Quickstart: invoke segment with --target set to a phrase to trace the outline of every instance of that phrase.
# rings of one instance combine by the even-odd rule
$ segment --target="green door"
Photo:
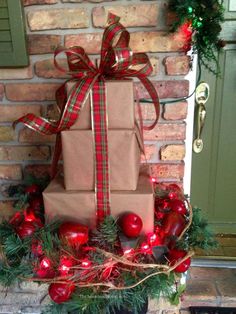
[[[207,216],[210,223],[214,225],[214,230],[223,233],[236,233],[236,0],[225,1],[226,9],[224,25],[222,31],[222,38],[228,42],[219,56],[222,77],[218,78],[204,70],[202,74],[202,80],[209,84],[210,88],[210,97],[206,105],[206,121],[203,130],[202,135],[204,147],[201,153],[197,154],[193,152],[192,161],[191,203],[203,209]]]

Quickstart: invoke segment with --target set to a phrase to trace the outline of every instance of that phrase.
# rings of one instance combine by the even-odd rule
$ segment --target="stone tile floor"
[[[189,314],[188,306],[213,306],[232,307],[236,307],[236,269],[196,267],[192,267],[189,272],[187,283],[187,288],[181,303],[179,307],[174,307],[167,304],[159,304],[151,303],[149,307],[149,314]]]

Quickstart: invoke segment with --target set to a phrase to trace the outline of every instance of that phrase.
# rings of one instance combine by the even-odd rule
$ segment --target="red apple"
[[[43,225],[41,221],[39,220],[32,222],[27,221],[23,221],[16,229],[16,232],[21,239],[28,237],[33,235],[36,230],[43,227]]]
[[[163,220],[162,229],[163,231],[166,236],[174,236],[178,237],[184,229],[185,228],[186,222],[183,216],[180,214],[176,212],[171,212],[166,214]]]
[[[127,213],[122,216],[121,219],[120,225],[123,232],[127,237],[137,237],[139,236],[142,229],[143,225],[142,219],[136,214],[132,213]]]
[[[182,215],[186,215],[187,214],[187,210],[184,202],[180,200],[176,199],[173,199],[170,203],[170,207],[173,211],[178,213]]]
[[[51,283],[48,290],[50,298],[56,303],[62,303],[68,301],[70,298],[75,289],[75,285],[71,283],[67,282],[69,283]]]
[[[168,256],[169,261],[172,266],[178,262],[180,260],[186,256],[187,252],[183,250],[173,249],[169,251]],[[175,272],[182,273],[188,270],[190,266],[191,262],[191,258],[188,258],[184,261],[174,269]]]
[[[75,222],[63,222],[59,228],[59,237],[69,245],[72,246],[78,246],[87,243],[88,239],[88,231],[89,231],[88,227],[79,223]]]

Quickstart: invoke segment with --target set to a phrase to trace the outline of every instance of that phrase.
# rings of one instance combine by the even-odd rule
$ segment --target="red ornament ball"
[[[162,211],[163,212],[168,212],[170,209],[170,200],[165,198],[164,199],[160,198],[156,198],[155,201],[155,209],[158,210]]]
[[[126,236],[131,238],[133,237],[137,237],[139,236],[142,229],[143,225],[142,219],[137,214],[131,213],[126,213],[128,214],[124,214],[121,218],[120,225],[123,232]]]
[[[68,245],[73,246],[78,246],[87,243],[88,239],[88,231],[89,231],[88,227],[79,223],[75,222],[63,222],[59,228],[59,236],[61,240],[65,241]]]
[[[70,298],[75,289],[75,285],[71,283],[51,283],[48,290],[50,298],[56,303],[60,304],[61,303],[68,301]]]
[[[41,190],[40,186],[36,184],[34,184],[27,186],[25,189],[25,193],[29,194],[31,196],[39,194],[41,191]]]
[[[186,256],[187,252],[183,250],[181,250],[173,249],[169,251],[168,256],[169,261],[172,266],[178,262],[178,261]],[[182,273],[188,270],[190,266],[191,262],[191,258],[188,258],[184,261],[174,269],[175,272]]]
[[[72,270],[71,269],[75,264],[75,260],[72,258],[68,256],[64,255],[63,254],[60,258],[59,267],[58,266],[59,274],[62,276],[66,276],[70,274]]]
[[[40,222],[42,221],[37,221],[31,222],[27,221],[23,221],[16,229],[16,232],[18,236],[22,239],[26,238],[27,237],[32,236],[36,230],[42,227],[44,225]]]
[[[182,215],[186,215],[187,214],[187,210],[184,202],[180,200],[176,199],[173,199],[170,204],[171,211],[172,209],[173,211],[178,213]]]

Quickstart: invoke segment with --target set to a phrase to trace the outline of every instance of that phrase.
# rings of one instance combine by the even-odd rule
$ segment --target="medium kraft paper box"
[[[92,130],[70,130],[61,132],[62,144],[62,149],[64,168],[64,181],[66,190],[94,190],[95,186],[95,155]],[[108,151],[110,170],[110,190],[136,190],[137,186],[140,165],[141,149],[142,141],[141,143],[139,130],[136,128],[132,130],[108,130]]]
[[[135,119],[134,107],[134,103],[133,80],[111,80],[105,82],[106,90],[107,115],[108,117],[108,129],[131,129],[134,127]],[[79,114],[79,116],[75,124],[69,129],[80,129],[87,130],[91,129],[91,117],[90,94],[87,99],[84,105]],[[75,83],[69,81],[66,86],[68,94]]]
[[[96,226],[96,219],[95,196],[94,191],[65,191],[63,184],[63,178],[59,176],[52,181],[43,193],[46,217],[49,221],[53,219],[61,219],[71,221],[78,221],[88,226],[93,230]],[[111,215],[116,218],[127,212],[133,212],[139,215],[143,222],[143,226],[142,233],[152,232],[154,225],[154,197],[152,184],[147,166],[141,166],[137,189],[134,191],[111,191],[110,200],[111,198]]]

